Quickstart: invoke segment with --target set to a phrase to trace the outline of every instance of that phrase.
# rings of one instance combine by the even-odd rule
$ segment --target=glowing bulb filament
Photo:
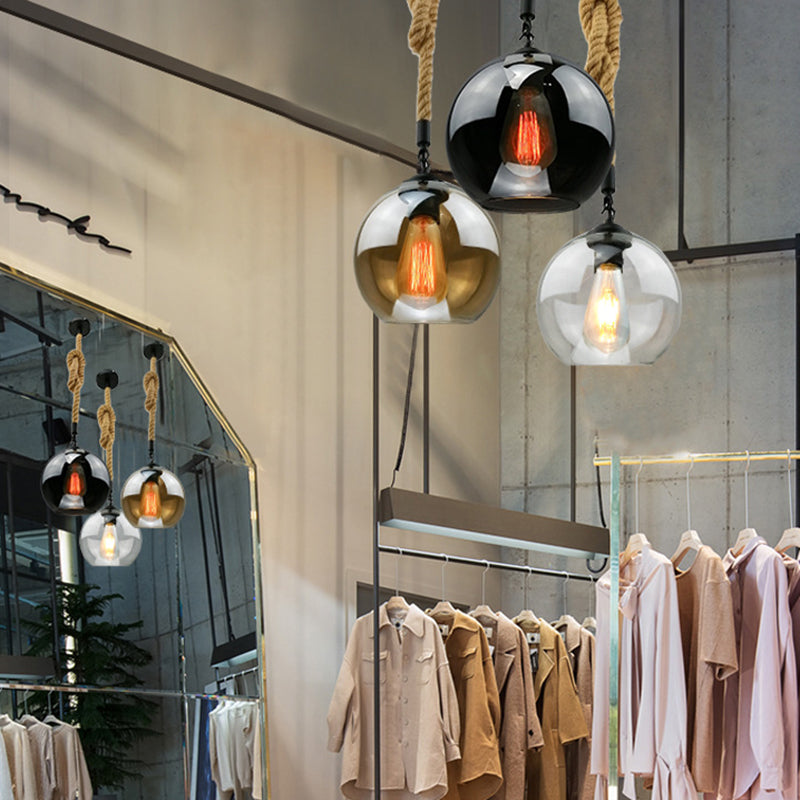
[[[584,318],[584,337],[590,345],[606,353],[611,353],[620,349],[628,343],[630,336],[630,325],[622,278],[622,269],[610,262],[599,266],[595,272],[591,291]]]
[[[147,481],[142,485],[141,496],[141,516],[151,518],[159,518],[161,515],[161,503],[158,483],[153,481]]]
[[[526,166],[538,165],[541,161],[542,153],[541,134],[537,116],[533,110],[526,110],[519,116],[514,146],[514,152],[517,162]]]
[[[548,101],[540,91],[531,87],[522,87],[514,93],[510,102],[501,139],[501,157],[505,163],[527,168],[535,168],[537,172],[551,165],[556,156],[555,129]]]
[[[398,264],[396,276],[397,294],[420,309],[436,304],[444,299],[447,291],[447,281],[445,260],[440,227],[438,223],[430,216],[420,215],[409,220]]]
[[[65,493],[74,496],[83,496],[85,492],[85,482],[79,469],[72,469],[67,478],[67,484]]]
[[[117,538],[114,522],[106,522],[100,544],[100,554],[106,561],[112,561],[116,558],[117,552]]]

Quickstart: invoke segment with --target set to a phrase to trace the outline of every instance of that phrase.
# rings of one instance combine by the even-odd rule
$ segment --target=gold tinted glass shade
[[[168,528],[178,523],[185,510],[185,495],[182,485],[174,474],[160,466],[153,466],[139,469],[129,477],[123,486],[121,502],[123,513],[130,523],[139,528]]]
[[[70,448],[52,457],[46,464],[42,475],[41,490],[45,502],[52,511],[69,516],[85,515],[98,510],[106,503],[109,490],[109,475],[106,467],[98,457],[84,450]]]
[[[421,322],[425,323],[470,322],[478,318],[490,304],[499,283],[499,241],[493,224],[483,211],[456,186],[440,181],[419,182],[413,178],[379,200],[362,223],[355,247],[355,269],[358,286],[366,302],[379,318],[388,322]]]
[[[141,533],[115,508],[107,508],[88,517],[81,530],[79,543],[83,557],[94,566],[108,567],[127,566],[133,563],[141,550]]]

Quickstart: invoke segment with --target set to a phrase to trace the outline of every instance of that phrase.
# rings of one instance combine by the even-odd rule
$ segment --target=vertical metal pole
[[[3,519],[2,538],[2,551],[0,554],[0,563],[2,563],[3,581],[3,597],[6,621],[6,643],[8,654],[13,654],[13,643],[11,593],[9,582],[9,571],[8,556],[7,535],[8,515]],[[11,468],[10,464],[4,463],[4,470],[6,476]]]
[[[373,316],[373,329],[372,333],[373,349],[373,464],[373,625],[374,647],[373,660],[374,678],[373,682],[374,690],[373,706],[374,724],[374,799],[381,800],[381,736],[380,713],[380,645],[379,638],[380,630],[379,619],[380,597],[380,569],[379,474],[379,415],[380,357],[379,322],[377,316]]]
[[[678,249],[688,247],[685,236],[684,225],[685,207],[685,0],[679,0],[679,54],[678,77],[678,122],[679,126],[678,135],[678,224]]]
[[[609,632],[610,651],[609,674],[609,755],[608,800],[618,800],[618,764],[619,696],[618,692],[619,648],[619,555],[620,533],[620,464],[619,455],[615,453],[612,457],[611,470],[611,503],[609,559],[610,563]]]
[[[15,512],[12,471],[10,463],[6,469],[6,487],[8,498],[8,529],[11,545],[11,552],[12,590],[14,597],[14,604],[16,636],[16,655],[22,655],[22,645],[20,600],[19,581],[16,546]]]
[[[576,406],[576,386],[577,370],[576,366],[571,366],[570,369],[570,519],[573,523],[576,519],[576,494],[577,484],[576,465],[577,459],[576,450],[577,428],[576,417],[577,419]]]
[[[203,547],[204,565],[211,634],[212,642],[212,648],[215,648],[217,644],[210,574],[206,527],[200,485],[200,479],[201,471],[198,469],[194,471],[196,491],[198,516],[200,525],[201,538]]]
[[[796,449],[800,449],[800,232],[795,235],[795,298],[796,302],[795,325],[795,379],[796,385],[795,408],[796,416],[795,429]],[[796,489],[796,500],[795,504],[796,516],[800,513],[800,469],[795,469]]]
[[[428,494],[430,490],[430,376],[429,361],[430,347],[429,332],[430,328],[429,324],[423,324],[423,331],[423,493]]]

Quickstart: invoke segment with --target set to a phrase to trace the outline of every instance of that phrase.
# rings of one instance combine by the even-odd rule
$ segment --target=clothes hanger
[[[744,476],[745,498],[745,526],[739,533],[735,543],[732,548],[733,556],[739,556],[748,542],[758,536],[757,531],[749,526],[749,479],[750,457],[749,451],[746,451],[746,464]]]
[[[691,517],[690,474],[694,466],[694,458],[691,456],[691,462],[686,474],[687,521],[687,529],[681,536],[676,550],[671,559],[671,561],[676,569],[685,556],[691,551],[698,551],[703,545],[698,533],[692,528]]]
[[[481,604],[468,613],[469,615],[476,619],[484,626],[493,625],[498,621],[498,615],[485,603],[485,583],[486,575],[490,568],[490,564],[488,560],[484,560],[485,568],[482,574],[481,582],[482,584],[482,599]]]
[[[635,524],[636,532],[629,536],[625,548],[620,554],[619,565],[621,570],[625,566],[639,553],[646,547],[650,547],[649,541],[645,535],[639,531],[639,476],[643,467],[643,458],[640,458],[639,467],[635,475]]]
[[[441,554],[444,560],[441,573],[441,600],[431,609],[425,612],[437,622],[442,623],[451,624],[456,614],[456,610],[452,604],[446,600],[445,583],[445,569],[449,562],[449,556],[445,553]]]
[[[410,606],[404,597],[400,594],[399,585],[399,569],[400,559],[403,554],[402,548],[398,547],[398,552],[395,565],[395,593],[386,603],[386,612],[390,617],[395,616],[404,617],[409,610]]]
[[[800,548],[800,528],[795,527],[793,505],[791,478],[791,458],[790,451],[787,449],[787,483],[789,506],[789,517],[790,527],[785,530],[775,548],[779,553],[783,554],[793,547]]]
[[[569,573],[565,571],[564,574],[565,578],[562,587],[562,613],[558,620],[552,623],[552,626],[558,630],[566,629],[570,622],[576,622],[572,616],[567,613],[567,584],[569,580]]]
[[[538,624],[539,620],[529,606],[528,597],[529,579],[532,574],[532,569],[530,565],[528,565],[528,570],[524,580],[524,608],[513,618],[513,622],[518,625],[531,623],[532,624]]]

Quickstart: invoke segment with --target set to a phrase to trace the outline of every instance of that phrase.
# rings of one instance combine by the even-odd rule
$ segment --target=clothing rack
[[[759,461],[793,461],[800,460],[800,451],[788,449],[781,451],[748,451],[705,453],[684,453],[663,455],[619,456],[619,465],[627,465],[684,464],[745,462],[747,463]],[[593,461],[594,466],[610,466],[612,462],[612,456],[594,456]]]
[[[174,690],[141,689],[125,687],[101,687],[71,684],[33,684],[11,681],[0,681],[0,690],[6,689],[11,690],[71,693],[82,693],[131,694],[143,696],[170,697],[185,699],[215,699],[251,700],[256,701],[261,698],[247,695],[239,695],[208,693],[193,693]]]
[[[377,549],[381,552],[450,563],[477,566],[508,571],[556,577],[572,580],[589,581],[593,582],[597,579],[591,575],[524,565],[520,565],[461,556],[417,550],[380,544]]]

